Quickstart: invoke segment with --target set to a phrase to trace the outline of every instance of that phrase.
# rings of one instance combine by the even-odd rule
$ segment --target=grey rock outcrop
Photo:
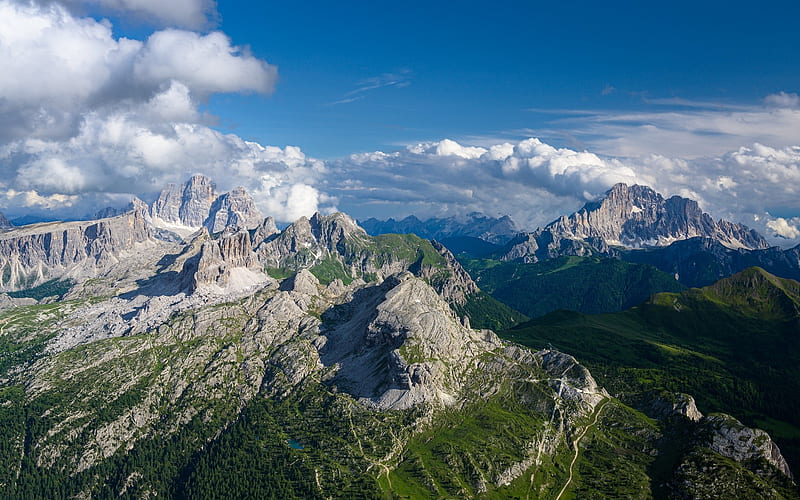
[[[307,269],[302,269],[293,276],[281,283],[280,290],[285,291],[289,291],[304,294],[310,296],[315,296],[319,294],[320,281]]]
[[[169,184],[160,194],[158,198],[151,207],[151,216],[167,223],[197,228],[201,227],[209,216],[211,205],[217,197],[216,188],[212,180],[202,175],[194,175],[185,183],[180,186]]]
[[[243,187],[237,187],[215,199],[210,208],[210,212],[203,224],[212,234],[219,232],[230,226],[234,226],[247,229],[253,229],[260,226],[264,218],[257,208],[253,199]]]
[[[14,228],[13,224],[1,213],[0,214],[0,231],[4,231],[9,230]]]
[[[649,187],[638,185],[629,186],[620,183],[612,187],[601,201],[588,203],[580,210],[569,216],[563,216],[535,232],[519,234],[502,249],[502,259],[530,262],[566,255],[584,256],[591,255],[605,255],[614,256],[620,253],[615,247],[634,248],[665,247],[675,242],[695,238],[708,238],[727,248],[739,250],[767,249],[770,245],[763,236],[741,224],[721,220],[715,221],[709,214],[702,212],[696,201],[676,196],[665,199]]]
[[[693,422],[698,422],[703,418],[703,414],[699,410],[694,399],[691,395],[680,393],[675,394],[665,394],[655,399],[650,406],[650,410],[659,418],[667,418],[680,417]]]
[[[34,298],[13,298],[8,295],[4,293],[0,293],[0,311],[11,309],[18,307],[22,307],[36,304],[37,302]]]
[[[48,280],[66,277],[80,278],[93,277],[99,270],[119,262],[121,256],[134,250],[138,244],[152,241],[152,233],[142,206],[121,216],[97,221],[35,224],[0,234],[0,290],[15,290],[36,285]]]
[[[731,416],[723,414],[716,414],[705,417],[702,422],[703,427],[707,431],[705,444],[716,452],[728,458],[741,462],[758,459],[763,459],[781,471],[788,477],[792,478],[792,474],[786,461],[782,455],[779,448],[764,430],[749,428]]]
[[[266,276],[261,273],[258,258],[253,251],[249,233],[245,230],[234,227],[228,227],[215,238],[211,238],[205,228],[194,240],[187,251],[199,247],[199,251],[193,257],[186,260],[182,268],[180,282],[189,284],[189,290],[194,291],[206,285],[215,285],[222,289],[240,289],[255,285],[266,281]]]
[[[275,223],[275,220],[271,217],[266,217],[254,228],[251,234],[251,243],[254,248],[263,243],[270,237],[276,234],[280,233]]]

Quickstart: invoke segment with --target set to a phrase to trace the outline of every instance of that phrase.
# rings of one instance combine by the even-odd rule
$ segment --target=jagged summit
[[[8,230],[13,228],[14,227],[12,223],[1,213],[0,214],[0,231]]]
[[[204,226],[212,233],[221,232],[225,227],[233,225],[249,229],[257,227],[263,221],[263,216],[258,210],[254,201],[242,186],[221,195],[217,193],[215,183],[209,178],[200,174],[192,176],[186,183],[181,185],[169,184],[161,193],[150,209],[150,214],[156,222],[160,221],[169,225],[180,226],[196,229]]]
[[[620,249],[631,249],[665,247],[676,242],[696,238],[702,238],[712,240],[729,249],[757,250],[766,249],[771,246],[761,234],[741,224],[722,220],[715,221],[709,214],[703,212],[696,201],[677,196],[666,199],[649,187],[640,185],[628,186],[622,182],[613,186],[601,200],[585,204],[583,208],[569,216],[563,216],[532,233],[521,233],[508,243],[501,256],[506,260],[520,259],[531,262],[566,255],[618,255]]]
[[[211,233],[217,233],[229,226],[236,226],[250,229],[258,227],[262,223],[263,217],[255,205],[255,203],[244,187],[238,187],[218,197],[212,204],[210,208],[208,217],[203,224]]]
[[[413,214],[401,220],[390,218],[384,221],[373,218],[360,221],[361,226],[371,235],[394,233],[403,234],[413,233],[423,238],[440,240],[457,237],[472,237],[498,244],[504,244],[519,232],[513,220],[507,215],[498,218],[490,217],[478,212],[473,212],[461,217],[432,218],[422,221]]]
[[[601,201],[588,203],[579,211],[569,216],[563,216],[545,227],[554,234],[562,238],[585,239],[594,237],[602,238],[609,244],[634,248],[650,246],[665,246],[675,241],[697,237],[707,237],[712,238],[731,248],[743,248],[747,249],[768,248],[769,244],[761,235],[743,225],[722,220],[716,221],[709,215],[703,212],[696,201],[677,196],[666,199],[649,187],[640,185],[628,186],[620,182],[612,187]]]

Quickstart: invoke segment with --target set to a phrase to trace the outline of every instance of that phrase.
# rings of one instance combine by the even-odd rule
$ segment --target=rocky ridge
[[[221,195],[217,193],[216,186],[212,180],[202,175],[194,175],[185,183],[179,186],[171,184],[164,189],[150,208],[150,214],[156,223],[170,227],[197,229],[205,226],[212,234],[232,225],[248,229],[256,228],[263,219],[253,200],[244,188],[239,187]]]
[[[157,246],[143,205],[138,205],[131,212],[116,217],[94,221],[59,223],[45,223],[22,227],[0,234],[0,290],[14,290],[31,287],[52,279],[74,278],[80,280],[94,277],[104,269],[119,263],[124,256],[144,246],[152,247]]]
[[[373,218],[359,221],[360,225],[372,236],[389,233],[404,234],[414,233],[422,238],[440,240],[457,237],[473,237],[497,244],[504,244],[519,232],[513,220],[507,215],[499,218],[486,216],[478,212],[473,212],[464,217],[430,218],[424,221],[412,215],[400,220],[390,218],[384,221]]]
[[[617,255],[624,249],[664,247],[676,242],[693,238],[708,238],[727,248],[750,250],[761,250],[769,248],[768,242],[758,233],[741,224],[721,220],[717,221],[700,209],[696,201],[677,196],[666,199],[647,186],[636,185],[630,186],[620,183],[612,187],[601,201],[588,203],[580,210],[569,216],[563,216],[537,231],[518,235],[501,251],[503,260],[520,260],[531,262],[563,255]]]

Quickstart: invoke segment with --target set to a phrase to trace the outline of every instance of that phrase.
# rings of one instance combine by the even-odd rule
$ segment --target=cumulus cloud
[[[358,154],[330,164],[332,174],[326,178],[326,186],[329,192],[337,196],[343,208],[351,209],[360,217],[416,214],[423,216],[456,215],[471,211],[480,211],[492,215],[510,214],[519,222],[531,228],[548,222],[558,215],[579,208],[581,201],[597,198],[616,182],[634,182],[639,179],[632,169],[615,160],[605,160],[591,153],[555,148],[536,139],[529,139],[515,144],[505,143],[487,147],[465,146],[448,139],[414,145],[398,152]]]
[[[393,153],[378,152],[354,155],[330,164],[331,174],[324,177],[327,191],[337,196],[341,207],[361,218],[373,216],[446,216],[478,211],[493,215],[509,214],[521,225],[529,229],[545,225],[559,216],[577,210],[587,201],[596,199],[617,182],[647,184],[666,196],[678,195],[696,200],[715,217],[745,223],[769,236],[779,235],[789,240],[772,240],[783,245],[800,243],[800,237],[764,214],[770,213],[800,213],[800,147],[773,148],[758,144],[740,148],[720,156],[690,159],[651,154],[636,158],[607,156],[548,145],[537,138],[485,147],[465,146],[451,140],[418,144]]]
[[[791,240],[800,239],[800,217],[795,217],[789,220],[779,217],[773,220],[769,220],[766,224],[766,227],[772,231],[773,235]]]
[[[147,102],[177,82],[184,93],[200,99],[217,92],[271,92],[277,77],[277,69],[264,61],[258,60],[239,47],[233,46],[223,33],[215,32],[205,35],[174,29],[155,32],[145,41],[114,38],[110,24],[92,19],[75,17],[59,5],[18,4],[0,0],[0,108],[0,141],[23,137],[66,138],[75,134],[85,112],[105,106]]]
[[[167,1],[159,0],[62,0],[60,1],[78,13],[90,9],[96,9],[105,14],[119,14],[129,18],[159,26],[167,26],[191,29],[203,29],[216,22],[219,16],[216,9],[216,2],[212,0],[171,0]],[[42,4],[54,3],[52,0],[36,0]]]
[[[41,212],[60,217],[83,216],[107,204],[124,205],[131,195],[152,196],[168,182],[180,183],[193,173],[204,173],[215,179],[222,190],[243,185],[253,192],[262,211],[286,222],[318,210],[333,210],[336,200],[314,187],[326,170],[322,162],[308,158],[299,148],[265,146],[208,128],[197,104],[212,94],[224,92],[271,92],[277,77],[277,69],[231,43],[223,33],[215,32],[206,35],[175,29],[156,31],[144,41],[114,38],[110,23],[77,17],[58,4],[21,4],[0,0],[0,141],[0,208],[13,216]],[[147,2],[131,1],[127,6],[144,6]]]
[[[180,30],[170,29],[157,32],[150,36],[145,44],[136,56],[133,68],[134,80],[146,85],[158,86],[173,80],[180,81],[196,92],[204,94],[223,92],[234,92],[251,91],[263,93],[272,92],[277,76],[277,69],[263,61],[254,58],[241,48],[232,46],[228,37],[219,31],[204,35]]]
[[[781,91],[780,93],[768,95],[765,99],[765,103],[770,106],[781,108],[795,108],[800,106],[800,96],[795,93],[788,93]]]

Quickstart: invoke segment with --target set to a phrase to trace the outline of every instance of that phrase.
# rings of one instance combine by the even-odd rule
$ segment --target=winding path
[[[608,399],[604,399],[596,411],[592,423],[586,426],[581,433],[573,442],[573,446],[575,453],[569,468],[569,475],[568,479],[559,493],[555,498],[555,500],[560,500],[573,480],[574,474],[574,466],[577,460],[579,453],[579,443],[590,428],[596,424],[602,411],[609,401]]]

